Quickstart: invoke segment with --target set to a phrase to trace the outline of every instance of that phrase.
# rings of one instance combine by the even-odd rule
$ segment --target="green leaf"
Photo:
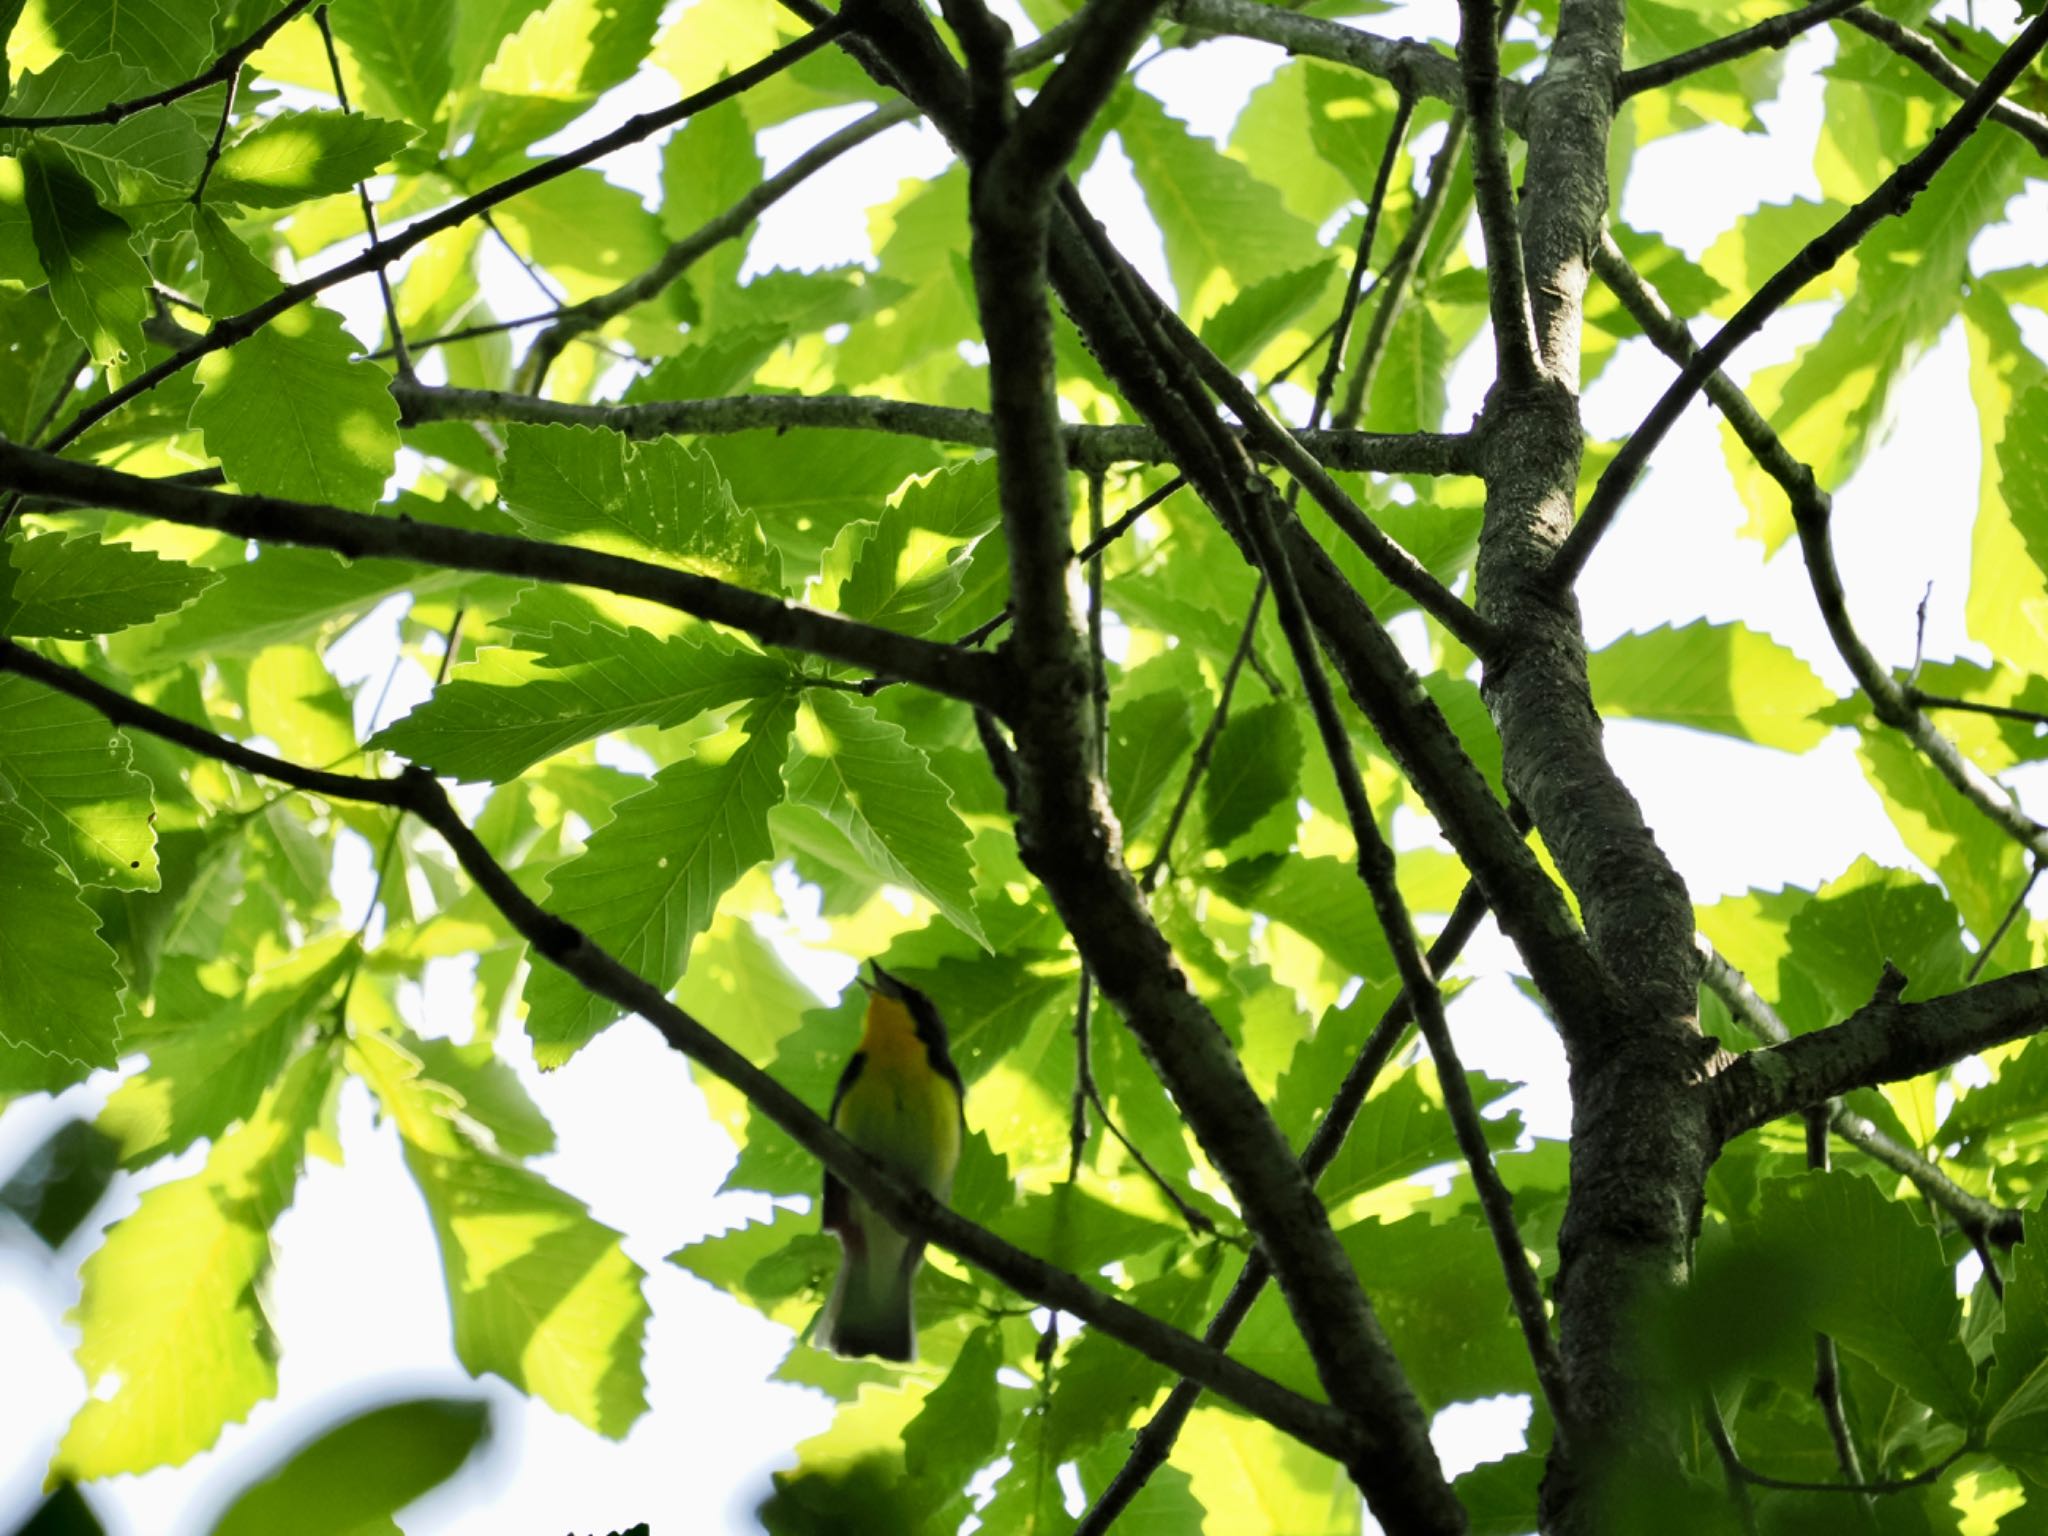
[[[1168,1371],[1102,1334],[1090,1329],[1074,1344],[1052,1377],[1052,1395],[1046,1421],[1047,1452],[1061,1460],[1123,1430],[1172,1378]],[[1131,1289],[1124,1299],[1139,1309],[1186,1332],[1199,1333],[1204,1325],[1218,1275],[1214,1265],[1178,1266]]]
[[[182,607],[221,579],[212,572],[84,533],[52,534],[26,539],[9,546],[10,573],[0,571],[0,634],[82,640],[145,623]]]
[[[51,0],[42,17],[49,33],[65,52],[87,59],[110,53],[122,62],[145,69],[152,84],[170,84],[197,75],[213,55],[212,21],[218,7],[213,0]]]
[[[10,1046],[97,1067],[114,1067],[118,1053],[121,982],[113,950],[100,938],[100,921],[86,904],[76,879],[46,842],[43,826],[6,794],[6,779],[0,776],[0,1040]]]
[[[421,1077],[453,1096],[454,1106],[469,1125],[489,1134],[491,1145],[502,1155],[513,1158],[539,1156],[556,1150],[556,1133],[511,1066],[497,1054],[490,1040],[478,1040],[461,1046],[445,1038],[424,1039],[402,1036],[404,1047],[421,1061]]]
[[[674,727],[710,709],[771,694],[791,682],[790,667],[702,626],[665,637],[600,623],[584,627],[557,622],[531,647],[535,653],[488,647],[437,690],[431,699],[383,731],[370,744],[428,765],[444,776],[503,782],[578,742],[633,726]]]
[[[1322,1197],[1333,1208],[1354,1197],[1460,1158],[1454,1127],[1433,1081],[1426,1088],[1418,1071],[1411,1070],[1383,1083],[1362,1107],[1350,1133],[1317,1187]],[[1523,1128],[1519,1112],[1512,1112],[1484,1121],[1487,1144],[1497,1151],[1513,1148]],[[1465,1076],[1476,1105],[1483,1109],[1513,1090],[1515,1085],[1469,1071]],[[1321,1087],[1326,1101],[1335,1086],[1327,1078]]]
[[[89,1395],[58,1447],[51,1476],[84,1480],[181,1464],[214,1444],[222,1430],[276,1391],[277,1343],[258,1296],[271,1262],[270,1228],[292,1200],[304,1151],[332,1078],[332,1057],[323,1050],[301,1055],[244,1125],[216,1140],[201,1172],[148,1190],[136,1211],[111,1228],[103,1245],[82,1267],[83,1294],[74,1316],[82,1334],[77,1356],[89,1389],[107,1385],[112,1395]]]
[[[1958,1336],[1962,1312],[1951,1269],[1933,1229],[1920,1221],[1908,1204],[1887,1199],[1871,1179],[1840,1171],[1769,1180],[1762,1186],[1759,1222],[1762,1239],[1812,1256],[1803,1299],[1813,1328],[1828,1333],[1954,1424],[1973,1422],[1974,1372]],[[1798,1307],[1800,1287],[1794,1287],[1786,1304]]]
[[[175,105],[135,113],[112,125],[70,126],[36,130],[35,141],[62,146],[68,161],[94,185],[104,202],[114,205],[163,204],[187,197],[203,166],[206,144],[190,115]],[[67,53],[36,73],[24,75],[10,96],[10,112],[26,116],[70,116],[148,94],[151,71],[121,64],[110,56],[88,59]],[[217,105],[217,90],[196,98]]]
[[[596,170],[577,170],[551,180],[509,201],[494,216],[528,259],[547,267],[572,303],[606,292],[651,267],[664,255],[667,247],[658,219],[644,208],[638,195],[610,182]],[[689,319],[687,288],[673,287],[650,304],[647,314],[658,317],[666,309]],[[495,167],[493,178],[518,167]]]
[[[124,220],[103,208],[91,184],[58,153],[37,150],[23,158],[24,195],[37,257],[49,279],[52,298],[69,328],[86,347],[92,361],[102,367],[143,356],[142,323],[148,311],[148,271],[130,242],[130,228]]]
[[[1244,288],[1218,309],[1202,326],[1202,341],[1232,368],[1248,368],[1264,347],[1322,297],[1336,268],[1334,263],[1324,261],[1290,272],[1280,273]]]
[[[286,1529],[314,1536],[356,1536],[397,1529],[393,1515],[453,1475],[490,1434],[489,1404],[466,1399],[418,1398],[370,1409],[329,1428],[235,1498],[212,1528],[212,1536],[259,1536]]]
[[[1539,1490],[1545,1469],[1545,1457],[1539,1453],[1522,1450],[1499,1460],[1480,1464],[1455,1479],[1454,1490],[1469,1517],[1468,1536],[1523,1536],[1537,1527]]]
[[[1830,1023],[1847,1017],[1870,1001],[1888,960],[1909,978],[1904,996],[1910,1001],[1941,995],[1960,986],[1970,958],[1961,943],[1956,912],[1941,891],[1909,871],[1884,868],[1861,857],[1850,870],[1817,893],[1793,917],[1786,932],[1790,947],[1781,968],[1796,968],[1819,990],[1831,1009]]]
[[[109,1099],[97,1123],[120,1144],[123,1163],[132,1168],[181,1151],[203,1138],[216,1137],[234,1123],[254,1113],[280,1073],[313,1039],[326,1011],[330,1023],[336,985],[354,959],[345,935],[333,934],[252,977],[241,994],[209,1017],[189,1022],[167,1038],[151,1043],[149,1069],[125,1081]]]
[[[1219,869],[1197,870],[1196,877],[1240,906],[1262,913],[1294,930],[1322,950],[1344,970],[1372,981],[1392,975],[1392,960],[1368,894],[1356,870],[1340,859],[1288,856],[1274,864],[1266,859],[1247,860]]]
[[[455,589],[475,580],[464,573],[440,571],[391,560],[350,561],[324,550],[268,546],[260,547],[254,558],[222,569],[218,583],[157,629],[136,638],[143,657],[157,665],[253,654],[266,646],[316,638],[329,626],[359,617],[384,599],[400,591],[422,599]]]
[[[1313,264],[1321,254],[1310,225],[1287,211],[1278,192],[1165,111],[1154,98],[1133,90],[1117,131],[1163,239],[1181,314],[1198,327],[1234,294],[1268,277]]]
[[[1988,285],[1979,285],[1965,298],[1964,314],[1970,351],[1970,385],[1980,424],[1979,492],[1971,542],[1970,591],[1965,613],[1970,635],[2007,663],[2034,675],[2048,673],[2048,572],[2032,554],[2015,518],[2014,499],[2025,505],[2031,489],[2022,479],[2008,484],[2002,469],[2011,416],[2018,403],[2048,382],[2048,371],[2028,348],[2011,312]],[[2028,449],[2014,441],[2016,454]]]
[[[453,82],[453,50],[459,0],[353,0],[331,12],[331,25],[336,36],[362,68],[371,99],[370,104],[415,125],[432,124]]]
[[[382,369],[356,358],[359,346],[343,329],[338,316],[314,303],[291,309],[237,345],[201,358],[195,373],[204,393],[192,409],[192,425],[204,432],[208,447],[243,490],[367,511],[380,501],[398,450],[397,407]],[[210,209],[201,209],[195,224],[210,306],[232,312],[265,300],[283,287],[273,273]]]
[[[996,1374],[1004,1361],[1000,1329],[987,1324],[971,1333],[944,1380],[927,1396],[918,1415],[905,1426],[902,1437],[905,1465],[912,1476],[940,1488],[956,1489],[964,1485],[975,1470],[993,1458],[1000,1447],[999,1431],[1001,1420]]]
[[[417,135],[410,125],[342,111],[324,110],[283,113],[263,119],[255,130],[224,150],[206,187],[207,198],[257,208],[278,208],[347,190],[371,175]]]
[[[1888,729],[1880,728],[1859,734],[1857,756],[1908,850],[1932,867],[1980,943],[1989,941],[2010,908],[2026,878],[2026,858],[2020,846],[1959,792],[1911,743]]]
[[[1162,689],[1112,706],[1110,721],[1109,783],[1111,802],[1127,841],[1144,829],[1194,739],[1191,707],[1185,693]]]
[[[0,785],[11,785],[21,808],[44,827],[51,849],[81,885],[103,885],[125,890],[155,890],[158,880],[150,780],[131,768],[129,743],[93,709],[18,676],[0,676]]]
[[[641,557],[654,556],[704,574],[767,590],[780,588],[779,572],[755,519],[740,508],[707,451],[670,437],[633,445],[619,433],[601,429],[513,424],[506,432],[507,450],[502,486],[506,509],[524,530],[539,537]]]
[[[762,180],[763,168],[742,96],[693,115],[662,147],[661,231],[671,240],[682,240],[725,212]],[[707,322],[721,321],[734,293],[755,225],[749,225],[746,231],[702,256],[687,276]]]
[[[895,493],[909,477],[939,468],[944,461],[936,445],[909,438],[855,430],[822,430],[799,433],[750,432],[721,437],[717,443],[718,462],[738,503],[757,517],[771,544],[790,560],[814,567],[839,530],[849,520],[872,517],[877,505]]]
[[[2020,1243],[2010,1250],[2001,1313],[2003,1326],[1997,1336],[1991,1370],[1985,1386],[1983,1404],[1986,1448],[2024,1471],[2037,1485],[2048,1476],[2048,1263],[2037,1244]]]
[[[999,522],[995,461],[981,458],[908,483],[876,522],[857,521],[846,525],[825,556],[823,574],[812,600],[836,606],[848,616],[904,633],[926,634],[961,597],[971,546]]]
[[[607,89],[625,80],[648,54],[661,8],[659,0],[555,0],[543,6],[520,5],[516,30],[495,48],[480,76],[482,110],[475,132],[479,147],[492,152],[525,146],[572,122]]]
[[[0,157],[0,333],[10,338],[10,344],[0,351],[0,433],[17,442],[31,441],[61,392],[71,389],[80,359],[79,347],[56,310],[28,237],[25,206],[9,204],[9,176],[20,189],[20,162]],[[12,292],[7,289],[10,227],[19,232],[22,243],[30,245],[28,279],[40,286],[29,292]],[[11,206],[19,207],[23,221],[13,227],[6,221]]]
[[[860,855],[878,875],[928,898],[951,923],[979,943],[987,943],[973,905],[973,870],[967,853],[968,831],[952,807],[949,786],[931,771],[926,753],[909,743],[902,728],[879,718],[874,709],[837,691],[813,690],[805,698],[796,724],[800,756],[787,773],[790,800],[821,812],[849,838]]]
[[[1836,698],[1804,661],[1765,635],[1741,625],[1698,622],[1622,636],[1587,658],[1595,703],[1603,715],[1655,720],[1687,726],[1793,752],[1805,752],[1823,740],[1829,731],[1815,716]]]
[[[1278,701],[1233,713],[1219,736],[1201,786],[1209,847],[1220,852],[1253,827],[1269,811],[1296,795],[1304,748],[1291,704]]]
[[[765,817],[784,792],[780,774],[793,714],[787,704],[764,705],[743,727],[696,745],[692,756],[659,772],[648,789],[619,803],[614,819],[596,832],[581,855],[550,873],[550,909],[643,978],[665,991],[683,974],[694,938],[709,925],[720,897],[743,872],[773,854]],[[557,1067],[619,1015],[615,1006],[545,962],[528,979],[528,1027],[541,1066]]]

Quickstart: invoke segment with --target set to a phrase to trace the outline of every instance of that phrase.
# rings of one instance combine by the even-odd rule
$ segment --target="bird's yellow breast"
[[[961,1103],[953,1082],[936,1070],[907,1010],[891,999],[877,997],[871,1000],[861,1048],[863,1064],[840,1104],[834,1125],[851,1141],[875,1158],[895,1166],[919,1185],[945,1198],[961,1152]]]

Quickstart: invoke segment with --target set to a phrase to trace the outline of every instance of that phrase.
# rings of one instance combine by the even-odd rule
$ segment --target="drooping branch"
[[[119,727],[141,730],[206,757],[329,799],[384,806],[412,814],[440,835],[470,878],[535,951],[598,995],[653,1024],[670,1046],[741,1091],[750,1103],[900,1230],[944,1248],[1032,1300],[1072,1315],[1174,1371],[1185,1375],[1335,1459],[1353,1460],[1364,1451],[1356,1427],[1336,1409],[1303,1397],[1201,1342],[1009,1243],[961,1216],[852,1146],[814,1109],[573,926],[536,903],[470,830],[433,774],[416,766],[393,778],[362,777],[302,766],[247,747],[128,697],[7,640],[0,640],[0,672],[14,672],[81,701]]]
[[[163,106],[216,85],[229,84],[238,74],[243,64],[285,26],[310,6],[314,0],[290,0],[240,41],[222,52],[204,71],[182,82],[147,94],[76,113],[41,116],[0,114],[0,129],[48,129],[71,126],[111,125],[153,108]]]
[[[1832,499],[1818,484],[1810,467],[1794,457],[1744,392],[1718,369],[1706,374],[1701,387],[1751,454],[1787,495],[1816,600],[1832,639],[1881,722],[1899,731],[1964,798],[2041,862],[2048,857],[2048,828],[2032,820],[1997,782],[1971,762],[1922,710],[1912,687],[1896,679],[1863,643],[1849,614],[1846,593],[1834,557],[1831,532]],[[1688,370],[1700,357],[1687,330],[1629,264],[1608,235],[1595,258],[1603,278],[1656,347]]]
[[[1883,219],[1903,213],[1984,121],[2005,91],[2048,43],[2048,11],[2036,16],[2001,55],[1980,84],[1919,153],[1914,155],[1772,275],[1688,362],[1603,473],[1552,568],[1552,581],[1560,588],[1571,585],[1639,478],[1651,455],[1711,375],[1780,308],[1811,281],[1827,272]]]
[[[1860,3],[1844,12],[1840,21],[1861,31],[1917,67],[1950,93],[1966,101],[1978,87],[1978,82],[1946,58],[1935,44],[1910,28]],[[2048,157],[2048,117],[2001,99],[1991,107],[1988,118],[2023,137],[2040,154]]]
[[[709,435],[761,429],[826,428],[868,430],[979,447],[996,446],[997,428],[987,412],[868,396],[818,395],[751,395],[605,406],[550,401],[510,392],[430,386],[400,380],[391,386],[406,425],[438,420],[515,421],[606,427],[636,438],[666,435]],[[1463,434],[1302,431],[1291,435],[1312,460],[1334,469],[1395,474],[1450,475],[1466,473],[1467,439]],[[1089,426],[1062,422],[1060,432],[1068,464],[1084,470],[1124,463],[1169,463],[1174,455],[1156,432],[1142,425]]]
[[[643,599],[743,631],[770,646],[816,655],[908,681],[973,704],[1000,709],[1005,698],[1007,667],[994,656],[901,634],[752,591],[700,574],[589,549],[262,496],[238,495],[141,477],[0,442],[0,488],[52,497],[73,505],[114,509],[262,541],[328,549],[353,559],[379,557],[600,589]]]
[[[620,127],[572,151],[538,163],[482,191],[366,244],[364,250],[324,271],[284,287],[269,299],[236,315],[217,318],[211,329],[83,409],[49,445],[61,450],[107,416],[203,358],[238,343],[287,311],[345,280],[379,270],[427,240],[517,196],[556,179],[742,93],[829,44],[851,21],[832,15],[811,32],[789,42],[767,56],[679,102],[629,118]]]
[[[1829,1127],[1845,1141],[1913,1182],[1933,1205],[1947,1212],[1965,1232],[2005,1247],[2020,1239],[2021,1214],[1974,1195],[1950,1179],[1933,1161],[1911,1148],[1902,1145],[1838,1098],[1832,1096],[1823,1101]],[[1788,1027],[1745,977],[1701,936],[1698,941],[1704,960],[1703,980],[1753,1036],[1774,1047],[1793,1039]]]

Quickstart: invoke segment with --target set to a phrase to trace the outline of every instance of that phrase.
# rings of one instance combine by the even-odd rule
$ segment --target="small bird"
[[[831,1108],[830,1123],[854,1145],[942,1201],[948,1200],[964,1137],[963,1089],[949,1052],[945,1028],[931,999],[873,962],[874,983],[858,978],[869,993],[861,1042],[838,1082]],[[843,1251],[838,1275],[814,1333],[815,1342],[840,1354],[910,1362],[917,1354],[912,1287],[925,1244],[904,1236],[828,1171],[823,1184],[823,1227],[840,1238]]]

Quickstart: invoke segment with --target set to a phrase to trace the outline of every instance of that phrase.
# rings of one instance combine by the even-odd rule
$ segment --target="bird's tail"
[[[917,1356],[912,1287],[923,1244],[912,1244],[874,1217],[861,1228],[845,1235],[855,1239],[846,1243],[836,1281],[816,1330],[817,1343],[843,1356],[870,1356],[896,1361],[912,1361]]]

